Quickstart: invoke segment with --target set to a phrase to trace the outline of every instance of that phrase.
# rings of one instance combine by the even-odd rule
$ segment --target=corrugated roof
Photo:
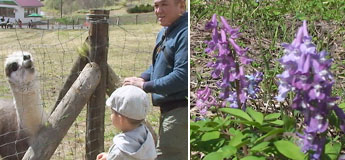
[[[19,6],[24,7],[40,7],[45,6],[38,0],[15,0]]]

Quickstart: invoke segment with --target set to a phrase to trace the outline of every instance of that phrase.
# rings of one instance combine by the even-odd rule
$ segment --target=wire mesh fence
[[[15,112],[11,114],[8,112],[2,112],[5,104],[13,105],[13,97],[5,72],[5,61],[7,56],[15,51],[26,51],[31,53],[33,58],[34,66],[39,84],[36,89],[39,90],[40,98],[40,103],[37,107],[42,106],[47,114],[49,114],[56,101],[58,94],[70,72],[71,67],[78,57],[78,48],[81,47],[88,35],[88,31],[85,27],[73,30],[65,30],[60,28],[55,30],[22,29],[0,30],[0,116],[3,117],[16,115]],[[121,77],[137,76],[147,68],[151,63],[151,55],[155,42],[155,38],[161,26],[151,23],[139,25],[110,25],[109,32],[108,65]],[[51,159],[85,159],[85,150],[86,112],[85,107],[76,119]],[[115,134],[108,117],[110,113],[106,108],[105,133],[105,150],[109,147],[112,142],[112,138]],[[10,126],[16,126],[15,122],[8,123],[3,121],[4,118],[0,118],[0,139],[10,134],[19,132],[14,130],[4,131],[5,125]],[[6,143],[0,144],[0,152],[7,146],[15,144],[23,140],[27,140],[28,135],[23,135],[24,138],[14,140]],[[154,111],[147,117],[155,128],[158,123],[157,113]],[[22,99],[31,100],[31,96],[21,97]],[[13,156],[20,153],[16,151],[11,153]],[[39,117],[43,115],[36,115]]]

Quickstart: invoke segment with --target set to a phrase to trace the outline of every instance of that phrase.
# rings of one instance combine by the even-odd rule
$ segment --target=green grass
[[[1,36],[0,43],[0,98],[11,98],[11,93],[4,76],[4,61],[6,56],[16,50],[22,49],[32,53],[39,76],[43,103],[45,109],[48,113],[55,103],[58,93],[67,77],[72,66],[78,55],[77,48],[82,45],[88,34],[87,30],[40,30],[30,29],[6,30],[2,29],[0,32]],[[110,26],[109,31],[108,63],[111,67],[120,77],[137,76],[147,68],[151,63],[152,50],[154,46],[156,35],[161,27],[157,24],[144,24],[142,25],[136,25]],[[52,159],[83,159],[85,156],[85,130],[86,124],[85,119],[86,113],[86,109],[84,108],[55,152]],[[106,107],[105,126],[105,147],[106,152],[112,143],[112,139],[116,132],[110,121],[110,110]],[[151,113],[147,116],[147,120],[151,123],[155,130],[158,131],[159,115],[159,109],[155,106]]]
[[[291,42],[294,38],[297,27],[301,25],[302,20],[307,20],[310,35],[313,37],[313,42],[316,44],[319,51],[324,50],[331,52],[334,59],[333,66],[340,66],[343,59],[341,53],[344,48],[342,41],[344,36],[344,27],[345,19],[343,15],[345,14],[345,2],[340,0],[329,0],[331,1],[319,0],[311,1],[305,0],[301,1],[297,0],[277,0],[271,1],[263,0],[258,3],[253,0],[243,0],[221,1],[213,0],[211,1],[191,0],[191,16],[192,26],[196,24],[203,26],[211,17],[214,14],[225,17],[229,22],[231,26],[240,27],[243,37],[238,41],[251,49],[248,53],[250,57],[255,57],[256,64],[255,68],[267,72],[265,76],[264,83],[267,98],[271,99],[272,97],[269,93],[275,93],[277,88],[271,87],[275,82],[275,76],[282,71],[277,61],[283,54],[280,44],[284,42]],[[196,65],[193,55],[202,58],[204,57],[203,53],[204,45],[198,43],[192,49],[192,59],[193,65]],[[341,88],[343,79],[338,77],[337,81],[336,88]],[[337,75],[343,75],[345,72],[339,69]],[[337,94],[341,97],[345,98],[344,94]],[[208,40],[211,37],[203,37]]]

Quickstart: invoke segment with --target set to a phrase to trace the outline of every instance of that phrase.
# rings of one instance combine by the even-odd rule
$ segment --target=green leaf
[[[214,122],[218,123],[218,125],[222,125],[228,120],[221,117],[216,117],[214,120]]]
[[[261,142],[263,143],[259,143],[259,144],[255,146],[250,149],[251,152],[260,152],[264,150],[265,150],[270,143],[271,142]]]
[[[197,123],[193,122],[190,122],[190,129],[193,130],[198,130],[200,127]]]
[[[253,121],[248,114],[241,110],[242,109],[227,108],[221,108],[220,111],[230,114],[238,118],[243,119],[249,121]]]
[[[259,130],[265,133],[269,132],[276,128],[277,127],[272,127],[272,125],[268,126],[267,126],[259,128]]]
[[[280,12],[278,11],[273,11],[274,15],[280,15]]]
[[[229,120],[229,121],[239,124],[245,124],[243,125],[251,126],[260,127],[260,124],[256,122],[252,121],[240,120]]]
[[[274,144],[278,151],[286,157],[295,160],[303,160],[305,156],[304,153],[302,153],[300,148],[295,144],[289,141],[285,140],[282,140],[274,142]]]
[[[219,123],[213,120],[214,121],[210,121],[205,124],[206,126],[211,127],[217,126]]]
[[[281,113],[274,113],[266,115],[264,119],[267,120],[273,120],[279,118],[281,115]]]
[[[231,146],[225,146],[221,148],[218,151],[210,153],[211,154],[206,155],[204,159],[202,160],[223,160],[225,158],[229,158],[233,155],[236,154],[237,150],[235,147]]]
[[[221,152],[223,154],[223,158],[229,158],[233,155],[237,153],[237,150],[234,146],[228,145],[226,146],[225,146],[219,149],[218,152]]]
[[[250,139],[246,139],[247,140],[241,141],[243,142],[239,144],[235,147],[238,148],[240,148],[244,146],[245,145],[249,145],[247,144],[251,143]],[[244,137],[246,138],[246,136]]]
[[[199,131],[208,132],[214,130],[216,130],[212,127],[203,127],[199,129]]]
[[[337,142],[329,142],[331,143],[327,143],[325,146],[325,154],[332,160],[336,160],[338,158],[341,148],[341,143]]]
[[[274,129],[263,136],[262,136],[255,141],[255,144],[261,141],[270,136],[272,136],[276,134],[283,133],[284,131],[285,130],[281,128],[278,128]]]
[[[218,131],[210,131],[212,132],[207,132],[201,137],[201,141],[207,141],[215,139],[218,139],[220,136],[220,132]]]
[[[292,117],[290,117],[287,115],[282,115],[282,119],[284,122],[284,126],[283,126],[286,131],[290,131],[291,132],[295,131],[296,125],[296,118]]]
[[[284,125],[284,121],[280,120],[276,120],[268,123],[274,124],[280,126]]]
[[[241,159],[239,160],[265,160],[265,157],[261,157],[251,156],[247,156]]]
[[[246,109],[246,110],[253,119],[261,125],[262,125],[264,117],[262,113],[256,111],[249,107]]]
[[[222,152],[213,152],[205,156],[206,157],[202,160],[223,160],[224,158],[224,157]]]
[[[337,126],[339,129],[339,121],[337,116],[335,112],[333,111],[332,110],[328,116],[329,124],[335,126]]]
[[[302,13],[297,13],[296,15],[297,19],[302,20],[306,20],[306,15]]]
[[[205,120],[193,122],[193,124],[194,124],[200,127],[201,129],[204,125],[205,126],[206,123],[210,121],[209,119],[205,119]]]
[[[341,103],[340,105],[339,103],[339,108],[340,108],[344,110],[345,110],[345,103]]]
[[[242,140],[245,136],[240,132],[231,137],[231,139],[229,143],[229,145],[237,147],[236,146],[242,143]]]

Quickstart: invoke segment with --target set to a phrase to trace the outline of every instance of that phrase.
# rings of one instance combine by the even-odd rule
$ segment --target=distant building
[[[13,22],[16,20],[21,19],[22,22],[25,23],[29,22],[31,20],[36,21],[40,20],[40,18],[36,18],[30,17],[27,16],[33,13],[40,13],[40,7],[41,7],[45,6],[39,1],[41,0],[0,0],[0,17],[3,17],[4,15],[5,19],[11,18],[10,19],[10,21]]]

